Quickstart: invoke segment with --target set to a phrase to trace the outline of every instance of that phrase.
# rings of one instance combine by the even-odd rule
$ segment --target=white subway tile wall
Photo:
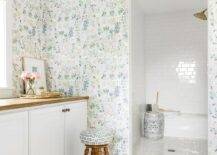
[[[194,12],[183,12],[179,13],[167,14],[145,16],[144,32],[145,31],[144,37],[145,37],[144,43],[145,63],[144,69],[145,75],[145,82],[140,85],[145,85],[146,91],[146,103],[155,103],[156,91],[160,91],[159,102],[160,106],[166,108],[180,111],[184,113],[192,113],[207,114],[207,22],[196,19],[193,15]]]

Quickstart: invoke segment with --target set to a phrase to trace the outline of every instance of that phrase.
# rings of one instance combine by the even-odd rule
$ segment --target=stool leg
[[[99,155],[97,153],[97,149],[94,147],[92,147],[91,154],[92,155]]]
[[[89,153],[89,148],[86,146],[85,150],[84,155],[88,155]]]
[[[109,155],[108,146],[107,144],[104,148],[105,155]]]
[[[96,146],[92,147],[91,155],[102,155],[102,148],[99,146]]]
[[[99,155],[103,155],[103,152],[101,147],[98,148]]]

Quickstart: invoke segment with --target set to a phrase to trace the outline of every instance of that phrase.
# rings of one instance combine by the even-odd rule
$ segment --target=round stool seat
[[[113,134],[110,130],[104,129],[90,129],[88,130],[82,131],[80,135],[81,142],[86,145],[105,145],[110,144],[113,138]]]

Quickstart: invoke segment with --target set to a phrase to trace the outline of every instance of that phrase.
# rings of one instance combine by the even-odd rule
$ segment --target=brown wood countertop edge
[[[76,101],[87,100],[89,99],[89,96],[74,96],[72,97],[55,98],[45,99],[25,99],[17,98],[13,100],[14,99],[8,99],[11,101],[4,105],[0,104],[0,111],[12,110],[31,107],[36,107],[44,105],[48,105],[60,103],[72,101]],[[23,101],[25,102],[22,102]]]

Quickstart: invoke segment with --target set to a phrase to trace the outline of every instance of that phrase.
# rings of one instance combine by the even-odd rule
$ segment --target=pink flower
[[[39,79],[40,77],[40,75],[38,73],[34,72],[31,74],[31,79]]]
[[[32,72],[34,73],[28,73],[30,72],[23,71],[21,75],[21,79],[25,81],[32,80],[34,81],[35,79],[39,79],[40,77],[38,73]]]
[[[30,74],[30,73],[23,71],[21,75],[21,79],[25,81],[26,80],[27,80]]]

